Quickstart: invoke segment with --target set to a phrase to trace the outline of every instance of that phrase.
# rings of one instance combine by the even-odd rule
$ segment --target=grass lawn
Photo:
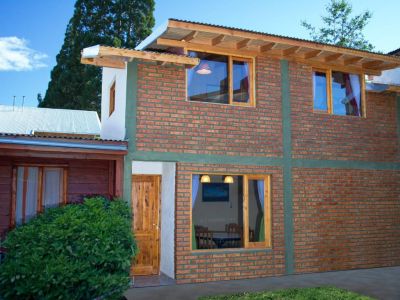
[[[270,300],[287,300],[291,299],[300,300],[365,300],[371,300],[372,298],[365,296],[360,295],[349,291],[337,288],[331,287],[318,287],[316,288],[298,288],[286,289],[274,291],[269,291],[253,293],[242,293],[238,294],[204,297],[199,298],[199,300],[253,300],[257,299]]]

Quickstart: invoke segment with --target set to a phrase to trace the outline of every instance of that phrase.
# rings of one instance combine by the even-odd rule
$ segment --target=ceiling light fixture
[[[202,175],[201,178],[201,183],[210,183],[211,181],[211,179],[209,175]]]

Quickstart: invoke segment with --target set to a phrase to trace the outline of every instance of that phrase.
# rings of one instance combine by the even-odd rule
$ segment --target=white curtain
[[[16,225],[22,224],[23,220],[26,222],[36,215],[37,210],[38,192],[38,167],[17,167],[17,181],[16,200],[16,204],[15,219]],[[24,180],[25,170],[27,174],[26,190],[24,190]],[[25,194],[25,215],[23,214],[24,198]]]
[[[262,209],[264,209],[264,180],[257,180],[257,187],[259,199]]]
[[[194,207],[198,191],[200,182],[200,175],[193,175],[192,178],[192,208]]]
[[[31,218],[35,216],[37,211],[38,193],[38,177],[39,169],[36,167],[29,167],[28,170],[28,178],[26,196],[25,218],[25,222],[29,221]]]
[[[313,72],[313,89],[314,101],[315,103],[317,93],[317,79],[316,72]]]
[[[43,175],[44,176],[43,181],[44,186],[43,191],[43,204],[44,208],[55,207],[59,205],[61,198],[63,188],[62,184],[63,180],[62,179],[63,174],[61,168],[44,168]]]
[[[358,112],[358,116],[361,116],[361,93],[360,76],[355,74],[350,74],[350,82],[352,90],[353,96],[355,97],[357,104]]]

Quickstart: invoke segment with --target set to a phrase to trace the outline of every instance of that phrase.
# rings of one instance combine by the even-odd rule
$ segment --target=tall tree
[[[370,51],[374,49],[373,45],[366,40],[363,33],[364,29],[372,15],[371,11],[366,11],[361,14],[351,17],[351,14],[353,10],[351,4],[345,0],[332,0],[326,7],[327,15],[321,17],[324,24],[324,27],[317,29],[309,23],[305,21],[301,21],[301,25],[307,29],[311,37],[314,41],[352,48]]]
[[[81,52],[83,48],[99,44],[120,47],[133,48],[141,41],[150,34],[155,21],[153,16],[154,6],[154,0],[76,0],[73,16],[67,26],[63,45],[56,59],[57,63],[51,73],[51,78],[44,99],[39,103],[39,107],[46,107],[93,110],[100,112],[101,102],[101,69],[93,66],[80,64]]]

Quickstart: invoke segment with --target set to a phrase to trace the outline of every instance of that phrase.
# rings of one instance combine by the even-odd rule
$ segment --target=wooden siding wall
[[[12,186],[12,167],[16,162],[25,163],[53,163],[68,164],[68,178],[67,201],[69,203],[78,202],[82,200],[84,195],[99,194],[108,196],[114,193],[114,163],[103,160],[60,160],[53,159],[49,160],[39,159],[19,159],[14,160],[9,157],[2,157],[0,160],[0,238],[9,229]]]

